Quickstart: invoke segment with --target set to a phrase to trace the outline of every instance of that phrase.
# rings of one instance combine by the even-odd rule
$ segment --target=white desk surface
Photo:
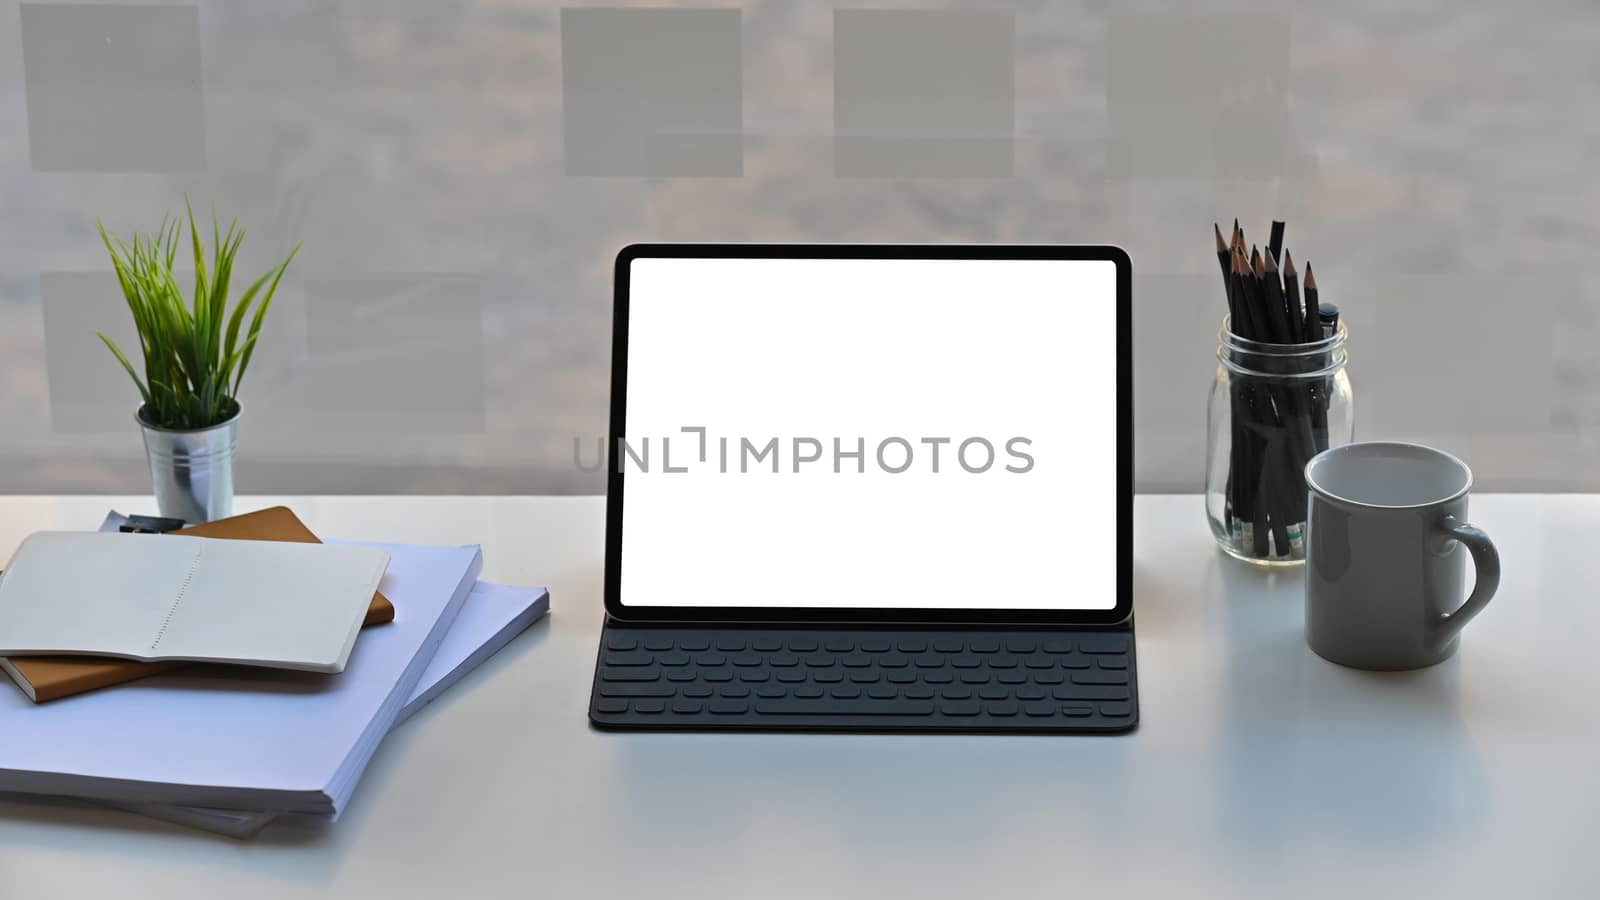
[[[0,799],[0,897],[282,898],[675,897],[1273,897],[1600,897],[1595,818],[1600,812],[1600,552],[1600,496],[1474,497],[1472,517],[1498,540],[1506,570],[1499,596],[1467,631],[1458,657],[1426,672],[1380,675],[1338,668],[1315,657],[1301,641],[1301,575],[1251,572],[1215,552],[1196,496],[1144,496],[1137,501],[1136,605],[1142,726],[1127,737],[645,735],[592,732],[585,718],[601,614],[603,504],[599,498],[312,498],[287,500],[317,532],[334,537],[484,545],[487,579],[551,587],[553,615],[387,739],[340,824],[326,827],[272,827],[253,842],[237,842],[78,803]],[[107,507],[147,512],[146,498],[0,498],[0,560],[32,529],[94,527]],[[241,511],[278,500],[240,499]]]

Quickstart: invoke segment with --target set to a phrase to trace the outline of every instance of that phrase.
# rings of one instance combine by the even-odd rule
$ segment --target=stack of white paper
[[[0,693],[0,790],[81,797],[122,804],[168,804],[233,810],[287,812],[334,819],[342,811],[374,750],[398,718],[475,584],[482,562],[479,547],[431,547],[369,544],[387,551],[392,559],[380,587],[397,609],[394,623],[362,631],[343,673],[336,676],[276,671],[188,672],[148,679],[35,707],[17,690]]]
[[[476,584],[461,611],[399,716],[402,722],[471,672],[548,612],[548,594],[545,589],[504,586],[480,581]],[[160,819],[237,838],[250,837],[279,817],[277,813],[224,810],[154,804],[148,805],[116,804],[126,809]]]

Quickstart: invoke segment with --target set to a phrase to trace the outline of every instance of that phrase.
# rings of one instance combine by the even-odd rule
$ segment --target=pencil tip
[[[1283,270],[1286,277],[1294,278],[1296,274],[1292,260],[1292,256],[1289,250],[1285,247],[1284,254],[1284,263]]]
[[[1313,291],[1317,290],[1316,280],[1310,263],[1307,262],[1306,267],[1305,286],[1308,291]]]
[[[1276,274],[1278,271],[1278,266],[1269,252],[1264,257],[1265,270],[1270,273]]]
[[[1214,222],[1214,229],[1217,251],[1220,253],[1226,252],[1227,246],[1222,237],[1220,230],[1220,226]]]

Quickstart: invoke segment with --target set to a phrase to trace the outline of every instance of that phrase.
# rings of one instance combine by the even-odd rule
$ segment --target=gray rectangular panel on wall
[[[435,433],[480,432],[485,428],[482,317],[478,278],[467,274],[399,274],[307,277],[306,281],[309,382],[305,399],[308,424],[333,427],[344,433]]]
[[[115,275],[109,272],[47,272],[40,275],[51,426],[55,432],[136,432],[133,416],[140,402],[137,387],[95,333],[101,331],[114,340],[136,368],[142,368],[142,353],[133,320],[119,289]]]
[[[197,8],[188,6],[72,4],[68,5],[22,4],[20,19],[31,167],[38,172],[177,172],[201,170],[205,165],[200,41]]]
[[[743,171],[743,144],[741,12],[737,9],[565,8],[561,11],[562,88],[566,173],[574,175],[739,177]]]
[[[1106,93],[1110,132],[1107,165],[1112,174],[1137,177],[1189,177],[1234,176],[1266,178],[1284,173],[1290,160],[1288,117],[1290,20],[1288,12],[1194,12],[1172,8],[1157,11],[1117,12],[1110,14]]]
[[[1557,329],[1552,298],[1560,292],[1555,276],[1416,275],[1390,274],[1377,288],[1375,353],[1371,353],[1371,379],[1377,390],[1357,410],[1372,412],[1365,419],[1372,433],[1404,437],[1459,433],[1488,436],[1535,433],[1549,429],[1552,417],[1553,357]],[[1491,322],[1484,319],[1486,311],[1494,311]]]
[[[834,109],[836,173],[845,177],[1000,177],[1012,175],[1015,116],[1015,21],[1011,11],[923,10],[836,10],[834,14]]]

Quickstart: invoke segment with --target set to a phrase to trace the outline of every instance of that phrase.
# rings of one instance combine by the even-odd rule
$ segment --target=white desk
[[[597,498],[316,498],[290,501],[312,528],[328,536],[485,545],[485,578],[551,586],[554,615],[391,736],[373,763],[344,821],[330,828],[274,828],[245,844],[94,807],[0,800],[0,897],[282,898],[673,897],[1285,897],[1600,897],[1595,820],[1600,799],[1600,598],[1600,496],[1479,496],[1472,516],[1498,540],[1506,568],[1500,595],[1466,631],[1461,655],[1429,671],[1383,676],[1338,668],[1313,656],[1301,641],[1300,574],[1259,575],[1215,552],[1196,497],[1139,498],[1136,597],[1142,725],[1133,735],[1112,738],[607,734],[589,730],[585,716],[601,614],[602,502]],[[94,526],[109,503],[142,512],[148,501],[105,498],[0,498],[0,554],[7,555],[27,530]]]

